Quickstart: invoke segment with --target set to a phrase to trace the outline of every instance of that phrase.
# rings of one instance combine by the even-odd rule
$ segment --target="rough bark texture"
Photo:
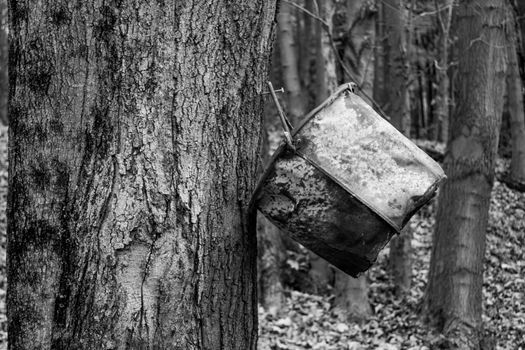
[[[509,176],[511,181],[525,185],[525,118],[523,94],[523,87],[522,74],[520,74],[520,69],[525,69],[518,64],[524,55],[518,56],[518,51],[522,52],[519,43],[522,41],[517,39],[520,36],[519,27],[516,22],[514,12],[511,8],[509,19],[512,25],[508,32],[508,65],[507,82],[508,104],[510,119],[510,126],[512,137],[512,155]]]
[[[506,13],[503,0],[491,0],[473,1],[460,1],[456,7],[457,25],[455,32],[458,38],[457,47],[459,60],[456,96],[456,106],[451,123],[450,133],[444,167],[449,179],[441,189],[431,259],[428,284],[425,297],[426,314],[431,322],[452,339],[449,347],[460,349],[479,349],[482,324],[482,303],[483,263],[489,202],[494,176],[494,168],[502,109],[506,64],[505,25]]]
[[[293,125],[297,125],[305,114],[307,107],[303,97],[303,93],[299,74],[298,59],[297,55],[298,49],[296,42],[293,19],[294,9],[288,2],[282,2],[278,16],[278,39],[280,50],[280,61],[282,70],[288,116]]]
[[[10,1],[10,104],[8,230],[8,321],[9,349],[255,349],[257,330],[256,269],[256,242],[254,234],[248,234],[247,207],[256,179],[262,108],[260,94],[265,86],[270,34],[275,15],[275,2],[194,2],[14,1]]]

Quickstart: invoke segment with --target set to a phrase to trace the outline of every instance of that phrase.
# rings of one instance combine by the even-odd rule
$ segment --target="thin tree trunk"
[[[258,213],[258,229],[259,275],[259,299],[264,309],[275,317],[284,311],[284,288],[281,273],[284,267],[285,254],[285,250],[279,229],[265,218],[262,214]]]
[[[388,98],[384,110],[391,119],[391,123],[401,132],[408,136],[410,132],[410,115],[408,81],[408,68],[407,39],[405,35],[405,27],[407,23],[404,4],[403,0],[385,0],[382,6],[385,22],[385,31],[389,34],[384,46],[385,55],[384,76],[385,86],[385,98]],[[409,224],[400,234],[392,238],[390,245],[390,263],[394,284],[397,292],[405,291],[410,288],[411,274],[411,258],[410,254],[412,233]]]
[[[278,16],[278,39],[280,50],[280,57],[283,79],[288,110],[288,115],[293,125],[297,125],[305,114],[306,108],[307,107],[303,97],[303,92],[300,79],[297,54],[298,50],[298,46],[296,43],[295,32],[293,22],[293,18],[294,8],[288,2],[282,2]]]
[[[320,104],[323,101],[334,91],[337,86],[337,78],[336,63],[331,40],[332,24],[332,19],[335,12],[335,4],[334,0],[327,0],[318,3],[318,15],[330,26],[324,29],[319,22],[316,22],[317,32],[317,47],[316,70],[317,91],[316,98],[316,104]],[[333,270],[328,262],[311,252],[310,255],[311,267],[309,274],[313,284],[314,292],[321,294],[326,293],[329,285],[333,279]]]
[[[384,82],[385,64],[385,48],[386,44],[385,25],[383,7],[383,3],[377,3],[376,5],[378,9],[376,21],[376,30],[374,52],[374,69],[373,92],[373,98],[379,103],[382,108],[384,108],[386,103],[385,98],[385,86]]]
[[[450,95],[450,86],[448,74],[449,58],[449,35],[452,17],[452,13],[454,4],[454,0],[440,0],[436,5],[439,33],[440,31],[439,42],[439,59],[436,63],[436,67],[438,86],[436,93],[435,106],[435,121],[436,125],[433,126],[436,140],[446,142],[448,138],[448,133],[450,102],[449,93]]]
[[[318,27],[318,34],[316,68],[317,88],[316,101],[318,105],[325,100],[337,87],[337,71],[335,54],[332,43],[331,34],[333,31],[333,18],[335,11],[335,0],[328,0],[324,1],[318,1],[319,11],[319,17],[323,19],[328,25],[328,28],[323,28],[317,20],[316,24]]]
[[[506,17],[504,0],[460,1],[456,7],[457,25],[455,34],[458,38],[457,46],[459,61],[456,97],[457,105],[452,119],[444,166],[448,179],[440,191],[435,233],[430,265],[428,285],[425,296],[425,308],[428,320],[451,338],[449,349],[479,349],[482,327],[482,303],[483,263],[489,203],[494,176],[494,169],[502,110],[506,63],[505,21]]]
[[[525,118],[523,94],[523,74],[520,74],[520,60],[517,53],[521,50],[519,37],[520,37],[519,27],[516,22],[514,12],[511,7],[509,12],[512,25],[508,32],[509,34],[508,55],[509,59],[508,66],[507,82],[508,102],[510,117],[510,126],[512,137],[512,154],[509,177],[512,182],[522,184],[525,188]],[[521,56],[523,60],[523,53]]]
[[[248,227],[248,204],[256,181],[262,105],[260,94],[265,86],[270,34],[275,16],[275,1],[234,2],[208,1],[204,2],[144,2],[60,1],[50,2],[30,1],[10,3],[10,104],[8,230],[8,323],[9,349],[256,349],[257,332],[256,265],[256,238]]]
[[[382,5],[385,35],[384,48],[385,57],[384,66],[384,90],[385,106],[384,110],[391,119],[391,123],[399,130],[406,135],[409,135],[410,129],[409,97],[408,92],[408,76],[407,45],[405,31],[405,27],[407,23],[405,13],[404,0],[384,0]]]
[[[356,81],[369,96],[373,95],[374,75],[374,70],[375,66],[374,59],[375,32],[376,28],[376,13],[373,8],[373,4],[366,1],[349,1],[346,8],[347,30],[346,36],[345,59],[352,70],[352,74],[360,81]],[[334,290],[335,297],[334,302],[334,311],[341,321],[354,320],[361,321],[371,314],[371,307],[368,298],[368,289],[367,274],[364,274],[357,278],[350,277],[336,268]]]
[[[315,98],[317,91],[315,91],[315,61],[317,50],[317,36],[319,27],[316,20],[309,14],[301,10],[295,9],[301,13],[297,15],[302,19],[301,22],[300,32],[298,36],[300,49],[299,62],[299,69],[304,100],[306,104],[305,110],[308,111],[315,107]],[[304,0],[305,9],[312,13],[317,13],[318,11],[314,4],[314,0]]]
[[[7,125],[8,123],[8,110],[7,106],[8,102],[8,37],[7,31],[8,27],[8,8],[6,0],[0,0],[0,123]]]

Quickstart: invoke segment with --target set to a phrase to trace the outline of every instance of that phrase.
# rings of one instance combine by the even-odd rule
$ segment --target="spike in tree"
[[[460,1],[455,9],[456,24],[454,34],[457,38],[458,64],[458,83],[454,84],[456,106],[453,114],[444,165],[448,180],[440,190],[428,281],[424,299],[424,311],[427,319],[448,337],[448,349],[480,349],[482,329],[482,307],[483,261],[485,250],[488,215],[502,110],[506,68],[506,9],[504,0]]]

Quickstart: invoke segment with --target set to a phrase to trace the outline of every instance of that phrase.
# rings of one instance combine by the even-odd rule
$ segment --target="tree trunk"
[[[285,305],[284,298],[284,288],[281,273],[284,267],[285,256],[286,252],[283,243],[280,230],[262,215],[258,212],[258,240],[259,264],[258,268],[259,274],[259,299],[264,309],[272,315],[277,316],[282,313]]]
[[[299,10],[298,18],[301,18],[298,37],[299,49],[300,54],[298,58],[299,60],[299,73],[301,80],[301,85],[303,89],[303,97],[306,105],[304,110],[309,111],[315,107],[315,97],[317,93],[315,86],[315,65],[317,49],[317,39],[318,31],[320,28],[316,19],[315,19],[309,14],[301,10]],[[312,13],[318,13],[318,9],[315,5],[313,0],[304,0],[305,9]]]
[[[8,125],[8,111],[7,107],[8,99],[8,37],[7,31],[8,13],[7,15],[8,8],[6,0],[0,0],[0,122],[4,125]]]
[[[322,26],[317,20],[316,23],[319,29],[317,30],[318,36],[317,47],[316,70],[317,86],[316,103],[319,104],[323,102],[336,88],[338,83],[337,76],[337,71],[335,53],[333,49],[332,41],[333,23],[332,23],[336,5],[335,4],[335,0],[327,0],[318,3],[319,18],[320,16],[329,27]]]
[[[516,22],[514,11],[511,8],[510,15],[511,23],[513,24],[509,30],[508,59],[507,88],[510,119],[510,126],[512,137],[512,155],[509,176],[510,180],[514,183],[522,184],[525,188],[525,118],[523,94],[523,83],[522,78],[523,74],[520,74],[520,60],[517,53],[521,50],[519,36],[520,38],[519,27]],[[523,53],[520,58],[523,59]]]
[[[324,28],[318,21],[316,22],[317,34],[316,80],[317,84],[316,104],[318,105],[324,101],[337,87],[337,74],[335,56],[333,49],[331,38],[331,34],[333,29],[332,20],[335,10],[335,4],[334,0],[325,0],[327,1],[317,2],[318,6],[318,14],[329,26]],[[312,280],[314,292],[318,294],[323,294],[328,291],[328,287],[333,279],[334,272],[329,263],[312,252],[310,252],[311,268],[308,274]]]
[[[288,2],[282,2],[278,16],[278,39],[280,50],[280,56],[285,93],[287,104],[288,115],[293,125],[297,125],[305,114],[306,109],[306,105],[303,97],[303,93],[300,80],[297,54],[298,50],[295,37],[295,32],[293,22],[293,18],[294,8]]]
[[[265,86],[270,36],[275,14],[275,1],[224,3],[210,0],[205,2],[118,2],[86,1],[26,2],[11,1],[9,181],[8,216],[8,328],[10,349],[256,349],[257,329],[256,266],[256,238],[248,227],[248,204],[256,180],[261,124],[261,93]]]
[[[405,16],[405,9],[403,0],[385,0],[382,6],[387,38],[384,44],[385,58],[384,71],[385,93],[385,112],[391,118],[391,122],[398,130],[410,137],[410,112],[409,103],[407,45],[405,33],[405,27],[407,23]],[[390,246],[390,264],[393,275],[393,281],[397,292],[405,291],[410,288],[411,274],[411,258],[410,254],[412,234],[409,225],[399,234],[391,239]]]
[[[425,306],[429,321],[451,338],[450,348],[463,349],[479,349],[482,325],[482,303],[483,263],[489,203],[494,176],[494,169],[502,110],[506,63],[505,21],[506,15],[504,0],[489,0],[473,1],[460,1],[456,7],[457,25],[455,33],[458,38],[457,47],[459,55],[457,91],[455,91],[457,104],[452,119],[444,166],[448,179],[440,191],[435,233],[430,265],[428,285],[425,296]]]
[[[448,135],[450,100],[449,96],[450,90],[450,86],[448,74],[449,58],[449,35],[451,23],[454,0],[441,0],[439,3],[439,8],[436,9],[437,13],[439,34],[439,59],[436,65],[436,70],[438,83],[438,87],[436,92],[435,107],[435,116],[434,120],[437,125],[433,126],[435,139],[447,143]]]
[[[373,8],[373,4],[362,0],[360,1],[351,1],[347,2],[346,12],[347,26],[345,53],[345,59],[352,70],[352,74],[360,81],[356,81],[369,96],[373,95],[374,77],[374,70],[375,66],[374,59],[375,31],[376,13]],[[364,274],[357,278],[350,277],[336,268],[334,290],[335,297],[334,302],[334,311],[340,320],[344,322],[349,320],[358,321],[366,319],[371,313],[371,307],[368,298],[368,289],[367,274]]]
[[[384,109],[386,113],[391,119],[392,124],[405,135],[409,135],[410,131],[410,122],[408,84],[408,74],[407,45],[405,31],[405,27],[407,23],[405,13],[404,0],[384,0],[382,5],[385,35],[384,48],[385,59],[384,66]]]

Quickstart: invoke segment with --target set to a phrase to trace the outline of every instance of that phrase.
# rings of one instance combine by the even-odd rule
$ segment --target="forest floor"
[[[429,263],[431,238],[434,226],[435,200],[417,214],[410,223],[414,229],[413,250],[414,256],[412,287],[410,294],[400,297],[393,296],[393,287],[387,272],[387,248],[381,254],[377,262],[368,274],[370,285],[369,296],[374,315],[362,323],[339,322],[331,310],[331,297],[311,295],[292,290],[287,291],[286,308],[279,317],[273,317],[260,308],[259,317],[259,350],[296,349],[320,349],[353,350],[376,349],[390,350],[399,349],[430,349],[440,341],[439,336],[427,328],[420,320],[418,309],[425,287]],[[503,183],[496,180],[491,201],[484,280],[484,319],[486,338],[498,349],[525,350],[525,256],[525,194],[508,189]],[[0,350],[6,347],[5,291],[6,223],[5,213],[7,188],[7,128],[0,125]],[[288,274],[302,274],[300,264],[290,262]],[[498,175],[502,175],[507,162],[499,160],[497,170]]]
[[[293,350],[298,349],[340,350],[344,349],[353,350],[375,349],[384,350],[408,349],[413,350],[440,349],[441,337],[423,323],[419,308],[426,284],[429,265],[432,235],[435,222],[436,200],[434,199],[409,221],[414,233],[412,242],[413,252],[412,287],[409,294],[397,298],[393,293],[394,288],[388,273],[388,245],[381,253],[376,264],[368,271],[369,295],[373,315],[361,323],[340,322],[331,310],[332,297],[311,295],[292,290],[286,291],[286,306],[279,317],[274,317],[259,308],[259,350]],[[486,349],[525,350],[525,194],[510,189],[503,183],[496,179],[492,193],[485,259],[483,293],[484,300],[483,313],[485,345]],[[502,177],[509,163],[501,158],[497,163],[497,176]],[[297,267],[298,263],[292,262],[287,268]]]

